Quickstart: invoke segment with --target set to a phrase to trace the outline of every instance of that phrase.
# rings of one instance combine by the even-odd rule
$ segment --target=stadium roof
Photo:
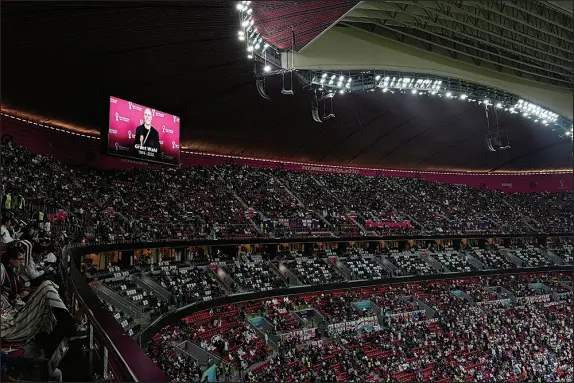
[[[572,13],[563,2],[508,2],[472,1],[402,2],[337,0],[301,2],[277,1],[253,2],[253,18],[261,36],[281,53],[284,67],[288,67],[290,57],[281,50],[291,48],[293,32],[297,54],[291,59],[300,72],[294,85],[295,96],[281,96],[282,75],[266,77],[266,92],[273,101],[260,98],[255,85],[253,61],[248,59],[245,45],[237,39],[241,21],[234,3],[220,1],[95,3],[2,2],[2,111],[19,114],[51,124],[93,131],[105,128],[108,122],[108,102],[110,94],[181,116],[183,148],[193,151],[310,162],[426,170],[520,171],[572,168],[572,141],[559,136],[563,131],[513,113],[497,113],[500,128],[508,131],[512,149],[490,153],[484,144],[487,127],[484,104],[409,92],[353,91],[333,98],[335,118],[318,123],[311,118],[313,76],[322,72],[352,74],[355,87],[368,84],[354,80],[386,71],[424,74],[446,78],[451,70],[453,79],[514,94],[571,120],[572,114]],[[407,61],[411,68],[400,67]]]

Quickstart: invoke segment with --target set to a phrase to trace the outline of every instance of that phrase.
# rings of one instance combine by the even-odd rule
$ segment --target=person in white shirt
[[[0,229],[1,241],[4,245],[10,243],[15,240],[11,236],[10,232],[12,224],[12,220],[10,218],[6,217],[2,217],[2,219]]]
[[[34,253],[30,259],[26,267],[26,273],[30,280],[30,284],[34,286],[39,286],[43,281],[48,280],[55,281],[55,275],[52,271],[48,269],[47,265],[40,265],[35,262],[39,262],[41,258],[41,253]]]

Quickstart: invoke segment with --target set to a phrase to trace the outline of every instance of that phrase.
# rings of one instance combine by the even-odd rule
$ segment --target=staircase
[[[528,217],[525,216],[520,213],[521,220],[528,228],[534,232],[538,232],[538,230],[531,226],[527,219]],[[505,198],[501,198],[502,202],[506,205],[511,209],[514,210],[514,206],[512,206]],[[536,221],[532,220],[532,221],[536,223]]]
[[[215,364],[220,364],[222,361],[222,359],[215,355],[203,349],[194,343],[190,342],[191,341],[186,341],[184,346],[181,348],[188,353],[194,356],[195,359],[201,364],[207,364],[207,361],[211,358]]]
[[[272,176],[275,181],[282,187],[283,187],[288,194],[294,199],[298,202],[299,206],[306,208],[305,204],[301,201],[299,197],[294,193],[281,181],[277,178],[273,176]],[[334,226],[331,223],[315,210],[312,210],[315,216],[316,216],[328,226],[326,227],[330,227]]]
[[[462,257],[468,262],[474,266],[479,270],[483,270],[487,269],[485,265],[480,261],[474,257],[472,255],[465,252],[458,254]]]
[[[375,257],[373,258],[377,263],[381,265],[391,273],[393,276],[398,269],[398,268],[384,256],[380,256],[382,257]]]
[[[158,284],[152,279],[148,275],[141,273],[143,274],[135,275],[132,278],[136,284],[140,285],[143,289],[152,291],[156,298],[169,302],[171,297],[171,293],[169,291]]]
[[[347,217],[359,228],[362,233],[366,233],[366,231],[367,231],[365,227],[350,216],[348,214],[351,210],[340,200],[338,196],[331,192],[329,188],[328,188],[318,180],[312,175],[311,176],[317,184],[324,188],[333,198],[337,200],[341,206],[343,206],[344,209],[347,214]]]
[[[244,211],[248,211],[249,207],[241,197],[236,193],[234,189],[230,184],[226,184],[229,190],[232,194],[235,199],[240,203],[244,210]],[[263,232],[259,226],[255,224],[255,223],[251,218],[246,216],[246,218],[251,224],[259,234],[263,234]],[[266,219],[261,212],[257,212],[261,217],[264,222]]]
[[[215,270],[210,267],[211,266],[210,264],[207,268],[207,272],[222,286],[226,293],[226,295],[232,294],[234,293],[231,288],[230,284],[233,280],[226,274],[227,278],[222,278]],[[217,269],[221,266],[216,265]],[[235,282],[235,286],[239,286],[236,284]]]
[[[430,254],[425,257],[423,257],[419,252],[419,258],[426,262],[434,268],[441,273],[444,272],[451,272],[437,260],[433,257]]]
[[[558,265],[563,265],[564,263],[564,261],[554,253],[550,250],[546,249],[545,250],[541,250],[543,251],[543,255],[551,261]]]
[[[514,304],[516,304],[517,300],[517,299],[514,294],[513,294],[508,290],[505,288],[501,286],[490,286],[488,287],[487,287],[489,291],[499,299],[510,299],[510,301]],[[496,291],[499,289],[507,295],[507,297],[505,297]]]
[[[403,212],[398,211],[394,206],[393,206],[389,204],[389,205],[393,210],[395,212],[399,215],[401,215],[405,217],[417,225],[422,229],[420,230],[426,230],[427,228],[418,221],[416,220],[411,216],[410,216]],[[393,182],[397,188],[401,189],[404,193],[410,195],[414,200],[418,201],[418,199],[399,184],[395,182],[395,181],[391,179],[391,182]]]
[[[277,349],[277,345],[280,339],[280,335],[273,334],[274,330],[273,325],[265,318],[260,316],[256,316],[258,317],[248,319],[248,322],[251,328],[258,334],[260,338],[265,339],[265,333],[267,333],[270,345],[275,349]]]
[[[268,265],[269,269],[275,274],[283,280],[287,281],[288,285],[289,283],[289,276],[287,275],[288,276],[283,275],[275,265],[273,262],[265,262],[266,265]]]
[[[422,300],[415,296],[414,298],[416,303],[417,302],[418,302],[419,308],[425,310],[426,317],[429,319],[433,319],[435,316],[437,311],[430,306],[423,302]]]
[[[473,302],[474,304],[474,299],[469,295],[463,291],[461,290],[454,290],[450,292],[456,297],[460,299],[463,299],[467,301],[472,304]]]
[[[515,255],[511,253],[508,249],[501,249],[501,253],[511,262],[515,264],[518,267],[525,267],[526,265],[524,261],[523,261]]]
[[[352,279],[350,274],[350,270],[348,276],[337,264],[337,259],[335,256],[335,263],[331,262],[332,261],[328,258],[323,258],[323,261],[327,264],[329,265],[347,281],[353,280]]]
[[[293,287],[298,286],[302,286],[303,284],[287,267],[286,263],[282,262],[279,263],[279,264],[283,263],[285,268],[286,269],[284,278],[287,278],[289,286]],[[279,267],[276,267],[277,271],[280,275],[284,275],[279,271]]]
[[[134,319],[141,318],[143,314],[142,308],[134,304],[100,282],[97,281],[91,284],[95,293],[103,299],[111,304],[129,315]]]

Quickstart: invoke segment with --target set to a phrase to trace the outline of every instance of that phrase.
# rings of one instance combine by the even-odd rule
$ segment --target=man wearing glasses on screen
[[[144,111],[144,123],[136,128],[136,131],[134,143],[134,148],[139,155],[151,158],[156,158],[160,156],[160,146],[159,133],[152,125],[152,113],[150,109],[146,108]]]

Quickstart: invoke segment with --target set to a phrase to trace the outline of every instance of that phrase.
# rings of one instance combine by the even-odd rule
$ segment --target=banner
[[[497,299],[499,300],[494,300],[486,301],[476,302],[476,304],[481,305],[494,305],[492,306],[499,305],[504,305],[509,306],[510,304],[510,299]]]
[[[550,301],[551,298],[549,294],[545,294],[543,295],[531,296],[518,298],[518,301],[522,303],[533,303],[546,302]]]
[[[417,316],[421,314],[425,313],[425,310],[416,310],[414,311],[397,313],[388,315],[389,317],[394,318],[412,318],[416,315]]]
[[[167,164],[178,165],[180,157],[180,118],[166,113],[115,97],[110,97],[110,107],[108,137],[108,153],[140,160],[158,162]]]
[[[349,321],[332,324],[327,326],[328,331],[331,332],[334,330],[342,331],[347,330],[358,330],[366,327],[370,327],[374,326],[378,324],[378,320],[376,316],[368,317],[358,319],[353,321]]]
[[[281,334],[281,339],[284,340],[289,340],[293,339],[305,341],[315,338],[316,330],[316,328],[310,328],[312,329],[307,329],[295,331],[290,332]]]
[[[368,228],[384,227],[395,228],[403,228],[403,229],[407,228],[411,229],[413,228],[410,222],[411,221],[395,222],[378,222],[369,220],[365,220],[365,227]]]

